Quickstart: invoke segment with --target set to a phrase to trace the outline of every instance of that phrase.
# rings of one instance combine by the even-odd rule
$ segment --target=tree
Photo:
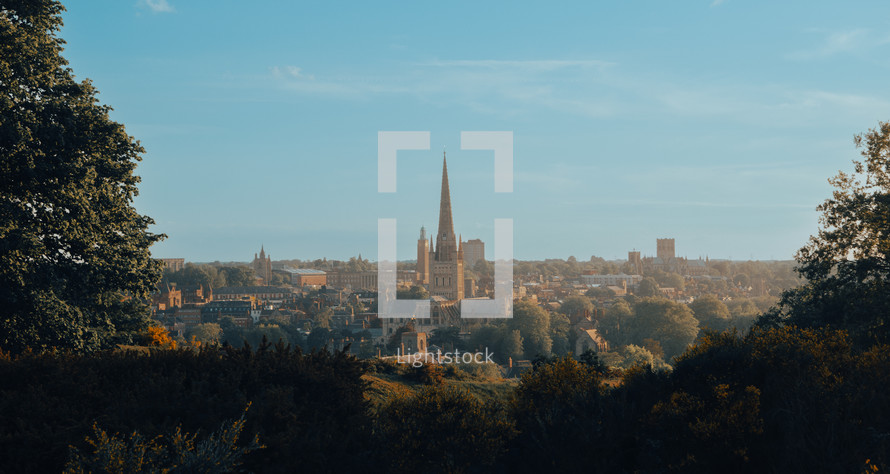
[[[318,327],[330,329],[331,322],[334,312],[329,306],[318,313],[314,318],[314,322],[316,327]]]
[[[699,322],[701,327],[719,331],[721,331],[728,328],[731,322],[732,315],[726,305],[714,295],[709,294],[699,297],[689,305]]]
[[[515,361],[520,360],[523,354],[523,341],[519,330],[512,330],[506,329],[501,340],[500,349],[504,356],[504,362],[508,357]]]
[[[202,323],[189,328],[186,335],[189,339],[193,338],[198,341],[204,343],[218,343],[223,334],[220,325],[215,323]]]
[[[638,345],[645,345],[643,341],[648,338],[658,341],[664,349],[666,361],[682,353],[695,339],[699,331],[698,323],[688,306],[662,298],[643,298],[634,305],[634,317],[629,320],[628,329],[631,342]]]
[[[243,345],[244,337],[244,329],[236,324],[234,317],[227,315],[221,317],[218,323],[222,331],[221,342],[226,342],[231,345],[238,347]]]
[[[639,283],[636,292],[635,290],[635,295],[639,297],[655,297],[660,295],[659,287],[654,278],[650,277],[646,277]]]
[[[599,286],[601,287],[593,287],[588,290],[585,294],[588,298],[610,299],[616,296],[614,292],[610,288]]]
[[[661,288],[674,288],[679,291],[682,291],[685,287],[685,280],[680,274],[665,272],[657,269],[653,274],[653,277]]]
[[[753,319],[758,315],[760,311],[753,301],[747,298],[738,298],[729,301],[726,305],[733,319]]]
[[[331,332],[329,329],[322,327],[314,327],[307,338],[307,344],[310,349],[319,349],[327,346],[331,338]]]
[[[243,336],[244,340],[254,348],[259,347],[264,337],[268,343],[277,344],[280,340],[285,344],[290,343],[287,332],[279,326],[275,324],[267,324],[254,326],[244,331]]]
[[[519,301],[514,304],[513,318],[508,321],[508,328],[519,330],[523,343],[526,358],[532,359],[538,356],[549,356],[552,348],[552,341],[549,334],[549,317],[543,309],[527,301]]]
[[[290,281],[288,277],[279,273],[273,273],[271,277],[271,282],[269,283],[273,286],[283,286],[290,285]]]
[[[151,323],[146,306],[140,301],[156,286],[162,265],[150,256],[149,247],[164,236],[147,232],[153,221],[131,207],[140,179],[133,173],[144,149],[118,124],[109,118],[110,107],[98,104],[97,93],[88,80],[77,82],[61,53],[64,42],[57,34],[62,24],[63,5],[51,0],[4,0],[0,6],[0,167],[0,319],[0,347],[13,351],[57,347],[78,350],[93,350],[124,342],[129,343]]]
[[[411,396],[395,398],[379,410],[376,426],[384,456],[383,460],[387,465],[382,470],[388,472],[473,472],[474,468],[485,471],[502,455],[514,433],[512,422],[496,404],[486,404],[467,392],[452,386],[425,387]]]
[[[473,267],[473,271],[477,274],[481,276],[488,277],[493,277],[494,271],[494,265],[490,262],[483,259],[479,259]]]
[[[164,327],[158,326],[149,326],[144,334],[141,342],[148,346],[158,346],[167,348],[176,349],[177,345],[176,341],[171,336],[169,332]]]
[[[585,296],[570,296],[563,301],[559,308],[559,312],[569,317],[570,320],[577,321],[584,318],[584,316],[589,316],[594,307],[589,298]]]
[[[661,370],[670,369],[669,365],[665,364],[663,360],[644,347],[631,344],[621,348],[620,353],[624,358],[620,366],[626,369],[633,367],[650,367],[654,370]]]
[[[439,328],[433,330],[430,337],[429,343],[434,344],[452,351],[456,348],[462,348],[463,344],[463,341],[460,336],[460,327],[456,326],[451,326],[447,327]]]
[[[490,325],[484,325],[472,331],[469,347],[474,350],[479,351],[483,351],[488,350],[492,355],[493,360],[500,364],[507,364],[510,357],[514,360],[520,360],[524,358],[523,345],[522,337],[518,329],[513,329],[508,325],[504,323],[498,323]]]
[[[762,322],[766,325],[789,323],[804,327],[831,326],[848,330],[856,342],[863,345],[890,341],[890,236],[890,122],[881,122],[876,128],[855,137],[855,145],[862,150],[862,160],[853,160],[854,170],[852,174],[840,172],[828,182],[836,188],[831,196],[817,208],[821,213],[819,230],[797,254],[798,273],[808,281],[805,285],[785,292],[777,309],[769,313]]]
[[[627,325],[633,316],[633,310],[629,304],[623,300],[618,300],[613,305],[606,309],[604,316],[599,322],[598,329],[603,336],[611,345],[616,347],[627,343],[626,337]]]
[[[409,299],[420,300],[429,299],[430,295],[428,291],[424,287],[415,285],[408,289],[399,289],[397,292],[397,299]]]
[[[511,470],[520,470],[524,472],[582,472],[586,470],[612,472],[616,469],[602,468],[603,458],[609,458],[606,437],[613,438],[614,434],[604,419],[604,414],[611,411],[605,403],[604,395],[605,391],[600,367],[583,363],[567,357],[542,361],[523,374],[517,387],[512,402],[512,409],[518,432],[511,461],[516,464]]]
[[[220,272],[224,274],[228,286],[234,286],[241,287],[254,285],[256,281],[256,276],[254,270],[248,267],[240,266],[236,267],[221,267]]]
[[[560,356],[564,356],[571,352],[572,348],[570,344],[570,335],[571,323],[568,317],[560,313],[553,312],[549,314],[550,318],[549,327],[549,333],[552,343],[551,353]]]

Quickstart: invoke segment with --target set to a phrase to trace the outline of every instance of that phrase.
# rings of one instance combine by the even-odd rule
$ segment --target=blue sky
[[[442,149],[448,150],[455,229],[465,237],[492,242],[494,217],[514,217],[516,258],[624,258],[630,248],[654,255],[656,237],[674,237],[680,256],[743,259],[789,259],[817,228],[816,206],[831,193],[826,179],[858,156],[852,136],[890,118],[890,4],[883,2],[651,1],[554,3],[404,2],[246,2],[180,0],[96,1],[68,1],[62,37],[68,42],[65,54],[78,78],[91,78],[113,115],[148,150],[138,171],[143,180],[136,207],[156,220],[155,230],[170,236],[153,250],[156,257],[184,257],[190,261],[248,261],[263,243],[273,259],[363,256],[376,259],[377,217],[399,218],[399,258],[413,258],[419,226],[436,226]],[[398,194],[377,194],[376,141],[379,130],[430,130],[431,151],[399,152]],[[491,153],[460,151],[461,130],[513,130],[515,193],[494,195]]]

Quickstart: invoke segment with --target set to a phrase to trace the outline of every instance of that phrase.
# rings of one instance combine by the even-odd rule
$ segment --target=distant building
[[[425,285],[429,283],[429,274],[430,242],[426,235],[426,231],[424,227],[421,227],[420,234],[417,245],[416,281],[420,285]]]
[[[601,336],[596,329],[585,329],[579,326],[576,330],[576,342],[574,350],[574,354],[582,354],[588,350],[592,350],[596,352],[603,352],[608,351],[608,344]]]
[[[641,256],[641,251],[628,251],[628,263],[633,267],[635,274],[643,274],[643,266]]]
[[[291,284],[296,287],[311,286],[323,286],[327,284],[327,274],[325,271],[314,269],[301,269],[285,268],[281,270],[290,276]]]
[[[435,248],[431,248],[429,254],[429,266],[430,270],[428,290],[432,296],[439,296],[449,301],[464,299],[464,257],[463,246],[454,233],[447,167],[447,162],[443,155],[443,166],[439,218],[439,225],[437,231]]]
[[[471,269],[475,267],[476,263],[480,260],[484,260],[484,242],[479,239],[472,239],[463,243],[464,257],[464,264],[466,267]]]
[[[232,317],[237,325],[244,327],[250,326],[253,321],[251,316],[251,312],[254,308],[253,301],[213,301],[201,307],[201,318],[203,323],[218,323],[221,318],[227,316]]]
[[[203,285],[199,284],[195,286],[184,286],[181,290],[182,301],[183,305],[200,305],[205,304],[213,300],[213,290],[209,287],[205,289]]]
[[[708,274],[708,259],[703,260],[699,258],[696,260],[691,260],[684,257],[677,257],[675,250],[675,239],[671,238],[657,239],[657,248],[655,257],[647,257],[639,258],[639,252],[633,251],[628,253],[628,262],[632,265],[642,267],[642,272],[648,272],[656,270],[672,273],[676,273],[685,276],[700,276]]]
[[[423,332],[405,332],[401,334],[401,354],[424,353],[427,351],[427,334]]]
[[[162,290],[157,293],[152,295],[152,305],[154,310],[163,311],[182,306],[182,295],[181,291],[177,289],[175,283],[168,284]]]
[[[346,272],[332,271],[326,273],[326,285],[337,288],[366,289],[376,290],[378,283],[378,275],[377,271],[356,272]]]
[[[657,250],[656,257],[665,261],[669,261],[675,259],[675,239],[671,238],[666,238],[664,239],[657,239]]]
[[[158,260],[160,260],[164,265],[165,270],[168,270],[172,272],[176,272],[182,270],[184,267],[184,258],[162,258]]]
[[[272,268],[271,261],[271,257],[266,255],[264,251],[264,246],[261,246],[261,250],[259,254],[255,253],[255,257],[250,266],[254,271],[257,278],[262,284],[267,285],[271,282]]]
[[[282,301],[293,296],[292,290],[288,288],[269,286],[250,286],[246,287],[222,287],[214,291],[214,301],[235,301],[252,298],[258,301]]]
[[[580,276],[581,282],[587,285],[615,286],[620,287],[624,286],[633,288],[642,281],[643,277],[640,275],[628,275],[621,273],[623,274],[602,274],[582,275]]]

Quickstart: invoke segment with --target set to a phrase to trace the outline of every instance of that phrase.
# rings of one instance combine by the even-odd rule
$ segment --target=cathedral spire
[[[437,244],[439,240],[447,240],[454,241],[454,233],[451,208],[450,194],[447,167],[447,160],[443,151],[443,165],[440,209],[438,233]]]

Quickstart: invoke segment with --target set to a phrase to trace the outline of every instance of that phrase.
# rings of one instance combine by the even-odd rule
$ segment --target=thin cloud
[[[437,60],[417,63],[422,66],[447,67],[456,67],[498,69],[510,68],[511,69],[523,69],[543,72],[556,70],[571,67],[603,67],[614,66],[615,63],[597,60],[489,60]]]
[[[370,100],[383,97],[413,98],[424,104],[460,104],[477,113],[511,118],[532,116],[547,110],[595,119],[623,117],[650,116],[723,118],[737,123],[770,124],[785,128],[853,117],[878,115],[890,107],[890,97],[879,95],[858,95],[843,91],[801,89],[789,84],[740,84],[733,81],[705,82],[692,78],[658,76],[657,71],[632,71],[617,63],[593,59],[534,59],[530,60],[453,59],[401,63],[374,73],[348,73],[329,76],[320,71],[317,79],[296,66],[277,66],[269,68],[268,76],[282,91],[347,100]],[[850,40],[834,39],[836,49]]]
[[[788,59],[802,60],[821,59],[844,54],[858,55],[864,54],[873,49],[890,43],[890,36],[878,36],[868,29],[860,28],[842,31],[823,32],[824,36],[819,44],[815,48],[793,52],[788,55]]]
[[[170,13],[175,11],[173,7],[169,4],[167,0],[140,0],[139,5],[140,6],[148,9],[154,13]]]
[[[710,5],[710,7],[717,7],[727,3],[727,0],[714,0]]]
[[[314,79],[314,75],[308,75],[303,73],[301,68],[294,66],[275,66],[271,68],[273,76],[277,78],[300,79],[306,79],[310,80]]]

